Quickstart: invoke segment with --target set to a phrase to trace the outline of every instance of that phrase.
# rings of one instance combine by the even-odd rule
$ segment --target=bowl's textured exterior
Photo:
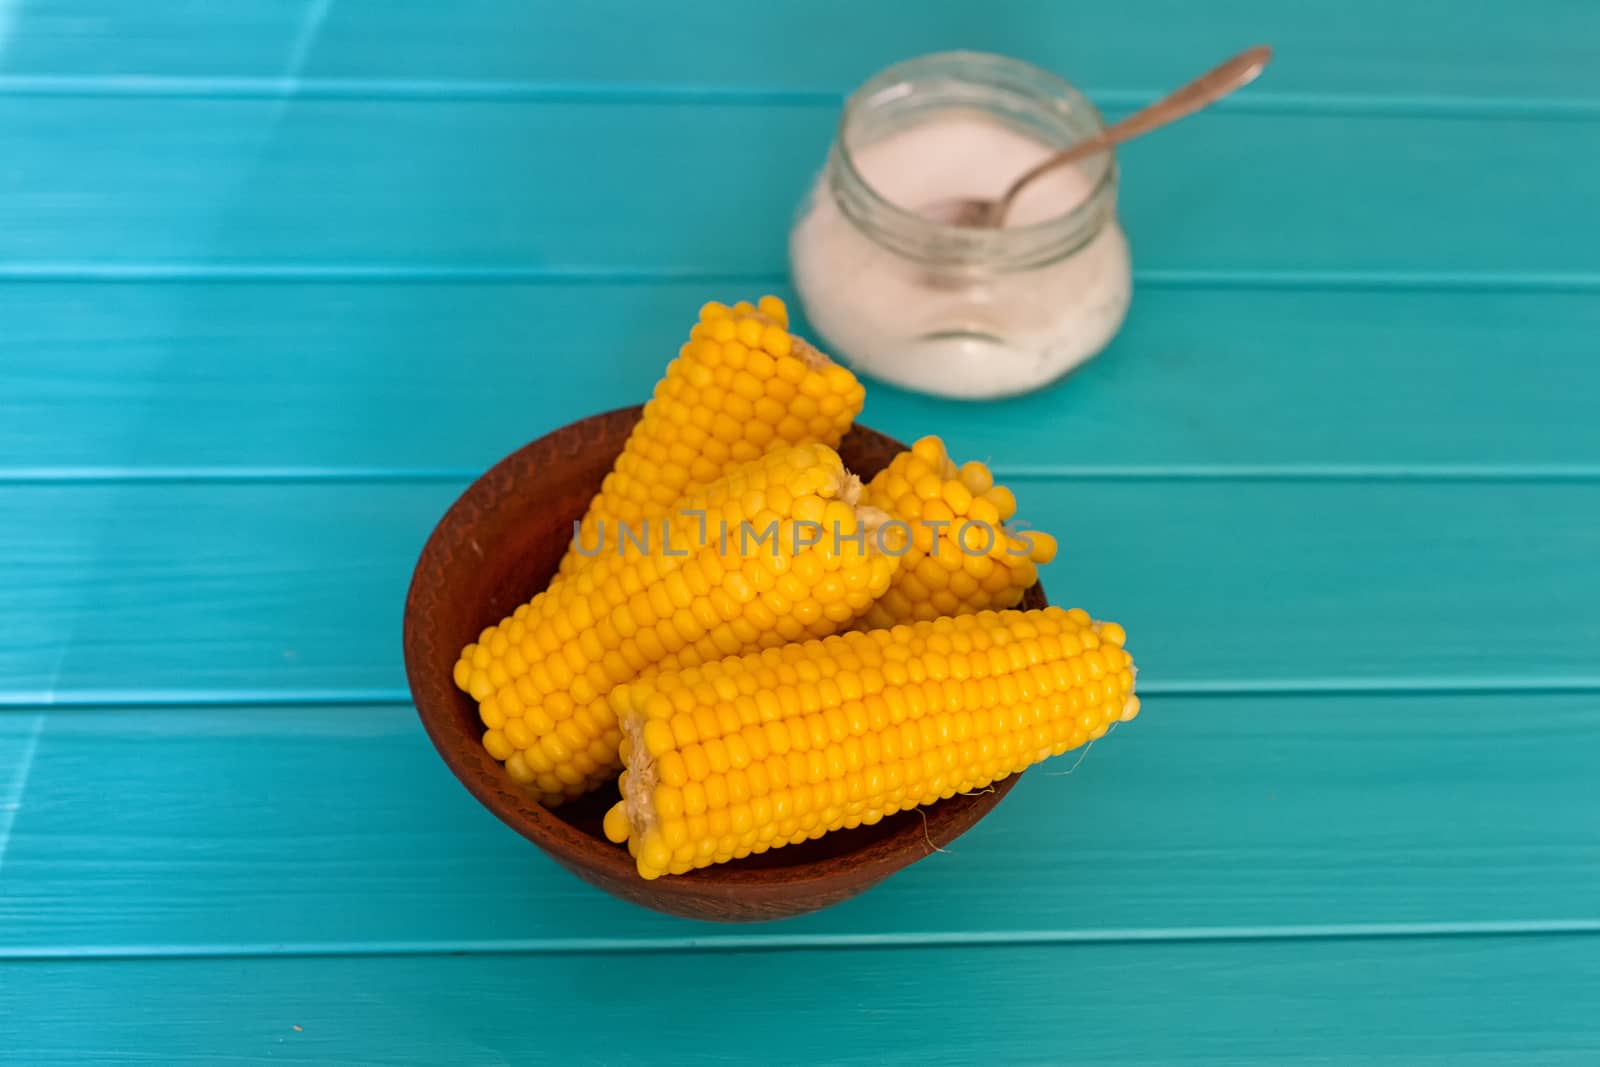
[[[956,838],[996,805],[1013,784],[1015,775],[974,796],[957,796],[922,811],[903,812],[872,827],[830,833],[819,840],[687,874],[647,881],[640,878],[627,851],[604,840],[599,819],[616,795],[605,792],[553,811],[524,794],[479,743],[483,730],[473,701],[453,685],[452,668],[461,648],[545,586],[571,539],[574,521],[583,514],[638,418],[639,407],[596,415],[561,428],[510,455],[472,484],[448,511],[425,544],[404,607],[404,649],[408,679],[422,723],[449,768],[488,809],[580,877],[614,895],[652,909],[702,920],[749,921],[783,918],[824,908],[849,898]],[[864,427],[856,427],[839,448],[848,468],[867,479],[906,446]],[[1044,606],[1042,589],[1030,589],[1025,607]]]

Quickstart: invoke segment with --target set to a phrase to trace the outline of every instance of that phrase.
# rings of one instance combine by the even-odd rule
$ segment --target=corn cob
[[[643,878],[675,874],[877,821],[895,812],[973,790],[1099,737],[1114,723],[1137,715],[1133,667],[1117,623],[1092,623],[1085,612],[1051,607],[1035,611],[987,612],[866,632],[852,632],[712,662],[614,688],[608,701],[624,726],[622,798],[605,816],[605,832],[612,841],[627,841]]]
[[[457,685],[478,700],[486,750],[549,805],[577,796],[616,776],[620,734],[606,697],[611,687],[659,666],[676,669],[725,656],[831,633],[850,623],[887,587],[898,560],[874,550],[873,511],[855,506],[861,486],[832,449],[821,445],[804,445],[776,451],[740,467],[689,501],[675,517],[637,529],[654,551],[605,554],[579,573],[540,594],[464,648],[453,673]]]
[[[765,295],[756,308],[744,301],[731,308],[716,302],[705,304],[686,344],[658,382],[640,420],[581,522],[580,545],[614,547],[619,524],[635,524],[670,510],[686,493],[715,481],[730,468],[778,447],[815,441],[836,448],[863,406],[865,391],[852,373],[787,331],[788,311],[780,299]],[[565,578],[586,565],[584,555],[568,550],[558,572]]]
[[[1016,499],[1009,489],[995,484],[987,466],[974,460],[957,468],[939,438],[928,435],[897,456],[867,484],[865,500],[886,513],[885,542],[895,538],[903,559],[889,590],[862,618],[861,628],[873,629],[938,617],[1015,607],[1037,579],[1037,566],[1050,562],[1058,551],[1055,537],[1039,531],[1009,532],[1002,524],[1016,513]]]

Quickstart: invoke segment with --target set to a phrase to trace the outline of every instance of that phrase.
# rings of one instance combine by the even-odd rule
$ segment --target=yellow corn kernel
[[[1131,663],[1120,647],[1121,627],[1055,607],[1032,611],[984,612],[899,626],[886,642],[879,632],[850,632],[658,674],[652,680],[627,686],[618,699],[623,731],[632,738],[619,786],[624,798],[604,818],[608,838],[627,842],[642,878],[654,878],[813,838],[834,830],[872,823],[897,812],[975,790],[1101,736],[1114,724],[1138,714]],[[768,751],[753,751],[737,791],[709,767],[683,787],[694,810],[660,783],[670,757],[686,754],[682,746],[656,757],[638,739],[646,728],[707,710],[714,721],[746,689],[787,669],[801,676],[807,666],[821,680],[800,685],[816,691],[827,681],[859,693],[879,683],[883,706],[904,709],[900,723],[879,723],[842,709],[831,727],[826,716],[794,709],[757,731],[776,742]],[[915,675],[965,677],[967,682],[923,683]],[[1105,669],[1108,656],[1120,666],[1115,676]],[[1103,671],[1099,680],[1087,677],[1091,663]],[[907,668],[895,682],[895,663]]]
[[[523,764],[541,773],[530,782],[542,802],[553,805],[586,792],[613,777],[619,765],[618,688],[644,675],[832,633],[858,619],[887,589],[900,560],[875,549],[875,526],[883,514],[860,503],[863,487],[829,446],[809,444],[778,449],[734,469],[719,481],[685,499],[679,512],[639,528],[649,554],[629,543],[540,594],[463,649],[454,673],[458,684],[480,701],[480,718],[500,726],[485,733],[485,748],[499,761],[519,754]],[[715,719],[673,718],[671,733],[654,724],[637,739],[648,758],[683,763],[682,748],[720,727]],[[774,590],[781,583],[791,601],[783,616],[758,599],[758,586]],[[688,781],[708,765],[707,753],[694,747],[682,774]],[[801,511],[827,519],[827,530],[801,522]],[[769,506],[780,499],[788,504],[782,512]]]
[[[788,316],[782,300],[766,295],[756,308],[745,301],[731,308],[715,301],[704,305],[690,339],[656,385],[642,416],[580,524],[578,546],[604,551],[617,545],[622,525],[634,525],[668,511],[686,495],[720,478],[730,467],[780,447],[810,442],[836,447],[861,410],[866,393],[854,375],[805,342],[787,333]],[[569,549],[558,570],[562,580],[587,566],[594,553]],[[809,415],[799,419],[789,402],[798,392],[808,398]]]
[[[886,628],[904,622],[1015,607],[1037,579],[1037,568],[1056,557],[1057,539],[1043,532],[1006,528],[1002,521],[1015,513],[1016,499],[1009,489],[995,484],[987,466],[975,460],[957,467],[948,457],[939,438],[925,437],[897,456],[867,485],[865,500],[888,515],[884,551],[901,554],[901,565],[888,594],[875,604],[857,625],[864,629]]]
[[[1007,487],[995,485],[985,494],[998,510],[1002,520],[1010,519],[1015,513],[1017,505],[1014,495]]]
[[[989,490],[993,485],[993,477],[987,466],[979,461],[969,461],[961,466],[959,476],[961,481],[972,494],[981,494]]]

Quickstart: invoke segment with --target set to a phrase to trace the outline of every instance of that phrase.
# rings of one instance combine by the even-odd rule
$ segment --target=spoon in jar
[[[1271,46],[1261,45],[1245,50],[1163,98],[1109,126],[1094,135],[1044,159],[1015,180],[997,200],[962,198],[940,201],[923,208],[920,214],[933,221],[960,227],[999,228],[1022,190],[1041,176],[1142,135],[1206,107],[1257,79],[1272,57]]]

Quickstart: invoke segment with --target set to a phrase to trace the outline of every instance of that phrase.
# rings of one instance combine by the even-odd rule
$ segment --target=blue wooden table
[[[8,1064],[740,1062],[1584,1063],[1600,1062],[1600,61],[1600,6],[1586,0],[1100,0],[694,3],[356,0],[0,0],[0,1060]],[[1066,774],[1033,772],[976,831],[865,897],[821,915],[757,928],[699,926],[632,909],[579,884],[483,811],[447,773],[414,721],[399,663],[400,601],[423,537],[465,483],[504,452],[574,417],[640,399],[703,299],[785,294],[785,232],[849,88],[892,60],[953,46],[1003,51],[1064,72],[1116,115],[1258,39],[1279,48],[1268,77],[1238,100],[1124,150],[1123,215],[1135,249],[1138,294],[1128,326],[1104,357],[1056,388],[1018,401],[969,407],[873,387],[865,421],[904,438],[938,431],[959,455],[988,458],[1065,548],[1045,577],[1055,597],[1125,622],[1141,658],[1145,712]]]

